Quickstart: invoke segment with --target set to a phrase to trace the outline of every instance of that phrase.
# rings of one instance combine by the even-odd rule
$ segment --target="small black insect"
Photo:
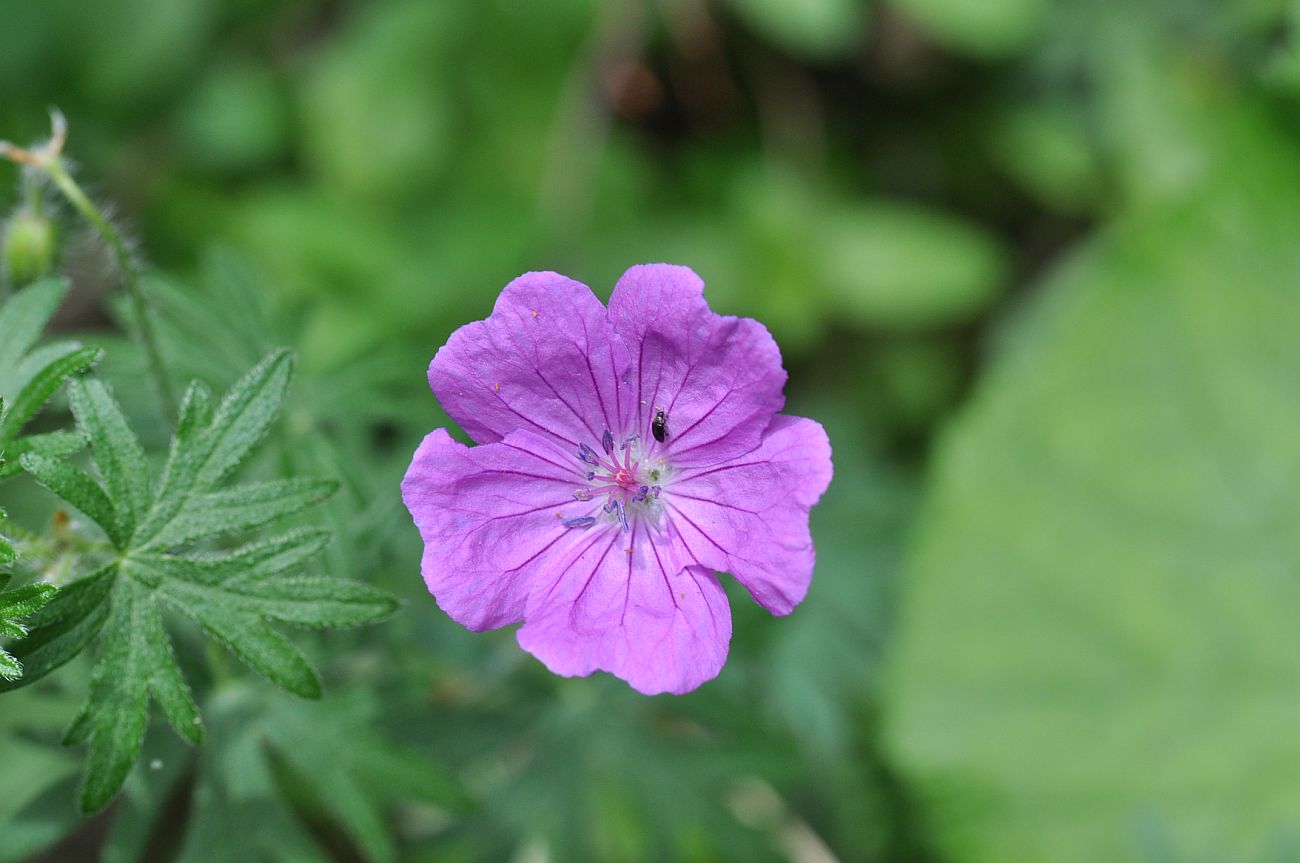
[[[669,434],[667,426],[668,418],[666,412],[661,409],[657,411],[652,423],[652,433],[656,441],[663,443]]]

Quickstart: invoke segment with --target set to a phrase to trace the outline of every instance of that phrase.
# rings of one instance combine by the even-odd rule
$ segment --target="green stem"
[[[161,354],[158,338],[148,314],[148,305],[140,284],[140,271],[120,234],[95,206],[67,172],[59,158],[53,158],[43,162],[41,167],[76,210],[89,222],[109,246],[117,263],[136,324],[136,337],[144,353],[165,416],[170,419],[176,413],[177,405]]]

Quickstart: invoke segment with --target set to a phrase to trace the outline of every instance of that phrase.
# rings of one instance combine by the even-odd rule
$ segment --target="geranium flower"
[[[459,328],[431,362],[428,382],[444,409],[478,445],[465,446],[437,428],[419,445],[402,485],[403,498],[424,540],[423,577],[442,610],[475,632],[523,622],[516,640],[555,673],[573,677],[608,670],[645,694],[688,692],[720,673],[732,634],[728,601],[715,573],[728,571],[771,613],[785,616],[805,597],[815,561],[808,516],[831,479],[830,445],[822,426],[813,420],[780,415],[786,378],[777,346],[766,329],[754,320],[717,315],[708,308],[699,276],[686,267],[647,264],[626,271],[606,307],[583,284],[550,272],[525,274],[505,287],[488,319]]]

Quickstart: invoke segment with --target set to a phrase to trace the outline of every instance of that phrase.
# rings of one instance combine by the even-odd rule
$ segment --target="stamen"
[[[614,439],[610,429],[605,429],[602,436],[602,445],[606,454],[612,454],[614,447]]]
[[[621,501],[617,501],[615,502],[618,518],[623,532],[629,532],[629,524],[626,513],[626,509]]]
[[[618,506],[618,501],[611,498],[603,507],[603,511],[606,513],[613,513]]]
[[[585,516],[565,519],[562,523],[566,528],[572,528],[589,527],[595,523],[595,517]]]
[[[585,443],[579,443],[578,454],[581,461],[594,467],[599,467],[601,463],[595,451]]]
[[[587,489],[578,489],[573,492],[574,498],[579,501],[589,501],[592,499],[593,495],[592,491]]]
[[[645,500],[649,493],[650,489],[648,486],[642,485],[639,489],[637,493],[632,499],[633,502],[640,502]]]

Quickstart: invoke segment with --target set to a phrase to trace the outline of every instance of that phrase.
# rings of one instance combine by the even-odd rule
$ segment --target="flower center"
[[[666,475],[667,469],[662,460],[652,462],[642,446],[638,435],[632,434],[625,437],[621,445],[616,448],[613,433],[607,429],[602,436],[603,457],[594,449],[585,443],[579,444],[578,458],[591,469],[586,472],[587,485],[574,491],[574,498],[580,501],[589,501],[604,495],[607,499],[601,510],[617,520],[624,531],[629,529],[629,509],[655,517],[659,508],[658,502],[662,487],[659,483]],[[565,519],[566,527],[589,527],[597,521],[595,516]]]

